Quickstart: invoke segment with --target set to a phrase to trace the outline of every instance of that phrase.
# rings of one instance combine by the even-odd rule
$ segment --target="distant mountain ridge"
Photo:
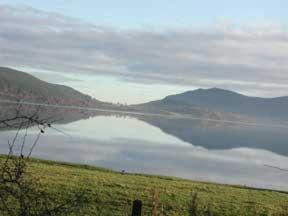
[[[162,103],[171,104],[183,104],[193,106],[205,107],[205,108],[219,112],[226,112],[239,114],[248,116],[270,118],[284,118],[288,119],[288,97],[269,98],[251,97],[240,94],[232,91],[216,88],[209,89],[200,89],[193,91],[188,91],[181,94],[166,96],[162,101]]]
[[[214,110],[213,107],[204,106],[203,104],[191,102],[189,98],[181,98],[182,93],[178,95],[172,95],[168,96],[163,99],[149,102],[132,106],[133,108],[148,112],[155,112],[168,114],[182,118],[197,118],[218,120],[239,121],[249,121],[245,117],[237,113],[225,112],[221,110]]]
[[[61,85],[48,83],[34,77],[30,74],[4,67],[0,67],[0,98],[10,100],[22,100],[39,103],[76,106],[104,108],[126,111],[132,111],[150,113],[156,113],[186,118],[190,117],[221,120],[246,121],[251,117],[259,118],[288,120],[288,97],[269,98],[251,97],[247,96],[231,91],[217,88],[205,89],[199,89],[178,94],[168,96],[163,99],[141,104],[128,106],[117,106],[110,103],[106,103],[95,99],[72,88]]]

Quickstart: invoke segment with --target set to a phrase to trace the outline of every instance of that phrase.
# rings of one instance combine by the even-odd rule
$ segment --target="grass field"
[[[84,190],[89,196],[89,203],[76,215],[130,215],[131,209],[131,202],[136,199],[141,199],[144,204],[144,215],[151,215],[152,192],[158,194],[157,206],[157,215],[174,215],[181,216],[189,215],[188,210],[193,194],[197,193],[197,203],[199,215],[204,215],[204,210],[209,205],[214,215],[225,216],[240,216],[248,215],[252,216],[261,215],[286,215],[288,200],[288,194],[274,191],[250,189],[241,187],[224,185],[190,181],[167,177],[126,174],[119,173],[108,170],[86,166],[60,163],[36,160],[32,160],[29,165],[29,173],[39,180],[40,185],[54,197],[59,200],[66,195],[68,195],[74,190]]]

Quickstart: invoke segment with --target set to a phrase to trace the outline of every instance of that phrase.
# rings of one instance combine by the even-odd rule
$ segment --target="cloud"
[[[44,12],[27,7],[13,7],[6,5],[0,5],[0,64],[5,66],[24,67],[47,70],[68,74],[111,75],[129,82],[146,83],[164,83],[198,87],[219,87],[232,89],[251,94],[270,96],[288,93],[287,79],[288,59],[288,31],[282,26],[270,24],[238,27],[229,24],[209,31],[197,31],[192,29],[140,30],[119,30],[111,27],[95,26],[91,24],[55,13]]]

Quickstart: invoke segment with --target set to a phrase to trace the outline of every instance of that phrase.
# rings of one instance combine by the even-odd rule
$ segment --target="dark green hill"
[[[46,103],[53,104],[70,105],[85,106],[98,105],[102,105],[106,104],[90,97],[90,96],[84,94],[69,87],[61,85],[48,83],[36,78],[29,74],[8,68],[0,67],[0,96],[2,99],[15,100],[23,100],[31,102]]]

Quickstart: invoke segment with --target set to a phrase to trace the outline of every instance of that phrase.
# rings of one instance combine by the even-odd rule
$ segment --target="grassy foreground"
[[[29,172],[35,177],[39,178],[41,186],[59,200],[64,194],[68,194],[75,189],[85,189],[89,194],[90,200],[87,206],[81,210],[81,215],[130,215],[131,210],[131,202],[136,199],[141,199],[144,203],[144,215],[151,215],[152,194],[155,190],[158,194],[158,215],[173,215],[181,216],[189,215],[188,211],[191,201],[193,193],[197,193],[197,205],[201,215],[205,208],[209,205],[214,215],[224,216],[269,215],[273,216],[288,215],[288,194],[272,191],[251,189],[224,185],[196,182],[166,177],[124,174],[102,169],[87,166],[66,164],[46,161],[32,160],[29,165]]]

